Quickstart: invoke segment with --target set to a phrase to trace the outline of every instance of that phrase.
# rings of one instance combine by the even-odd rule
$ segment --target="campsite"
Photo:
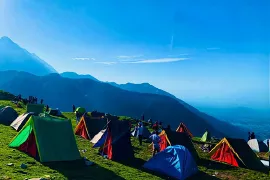
[[[40,157],[33,158],[30,154],[24,153],[22,149],[18,150],[18,146],[16,138],[20,139],[17,131],[12,127],[0,124],[0,179],[29,179],[34,178],[57,179],[154,179],[173,179],[173,178],[163,174],[161,168],[160,173],[151,171],[146,168],[153,161],[155,165],[156,160],[152,160],[145,164],[152,156],[151,144],[145,139],[142,146],[140,146],[137,138],[131,135],[129,144],[129,139],[121,138],[120,146],[112,149],[118,149],[118,157],[129,157],[124,155],[125,151],[134,151],[134,158],[130,161],[117,161],[117,158],[105,158],[99,155],[99,148],[93,148],[93,144],[88,139],[79,135],[73,136],[76,126],[76,115],[72,112],[62,112],[62,117],[49,116],[42,119],[50,118],[50,121],[41,121],[35,116],[31,116],[20,131],[23,135],[27,128],[31,128],[37,140],[36,149]],[[196,173],[188,179],[259,179],[269,179],[269,173],[263,173],[244,166],[234,167],[227,164],[211,160],[211,155],[202,151],[199,147],[204,143],[200,140],[205,138],[202,133],[202,137],[193,137],[192,142],[190,138],[191,133],[186,126],[181,133],[175,131],[166,131],[168,143],[175,146],[169,146],[177,149],[172,149],[168,148],[156,156],[162,157],[165,152],[172,150],[176,152],[186,153],[188,157],[194,156],[190,166],[198,165],[198,173],[195,167]],[[127,127],[127,121],[132,122],[132,125],[136,125],[136,120],[129,117],[119,116],[119,125],[114,125],[109,132],[115,135],[123,131],[118,128],[119,126]],[[8,106],[14,109],[20,116],[27,112],[27,107],[21,103],[20,109],[9,100],[0,100],[0,106]],[[252,158],[258,158],[255,154],[251,159],[244,157],[246,154],[237,152],[246,166],[248,161],[252,167]],[[258,154],[267,160],[269,154],[265,153]],[[90,132],[103,135],[102,129]],[[1,97],[8,96],[8,93],[1,92]],[[104,122],[95,127],[97,128],[104,127]],[[59,133],[63,135],[56,137],[53,135]],[[235,151],[241,151],[241,148],[234,148]],[[236,146],[230,139],[227,141]],[[247,143],[243,148],[249,148]],[[65,143],[66,140],[73,143]],[[89,160],[87,165],[85,159]],[[249,149],[250,154],[254,153]],[[242,148],[244,153],[246,150]],[[57,157],[54,153],[58,153]],[[148,127],[151,133],[151,128]]]

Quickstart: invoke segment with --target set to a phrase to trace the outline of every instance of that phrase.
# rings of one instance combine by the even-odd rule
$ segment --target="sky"
[[[90,74],[102,81],[111,81],[119,83],[138,83],[147,82],[167,91],[188,102],[195,104],[201,104],[215,106],[244,106],[265,107],[269,106],[270,97],[269,92],[269,70],[270,66],[269,59],[270,46],[269,35],[270,29],[269,12],[270,4],[268,0],[255,1],[251,0],[225,1],[200,1],[166,0],[59,0],[36,1],[32,0],[0,0],[0,36],[7,36],[22,47],[37,55],[55,68],[58,72],[71,71],[81,74]]]

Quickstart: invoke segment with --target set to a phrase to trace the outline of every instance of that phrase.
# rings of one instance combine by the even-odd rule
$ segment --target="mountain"
[[[227,134],[229,129],[230,133],[230,137],[238,137],[246,138],[246,135],[248,130],[244,128],[237,127],[227,122],[223,121],[220,120],[214,117],[202,112],[171,94],[152,85],[148,83],[136,84],[131,83],[123,84],[119,84],[112,82],[108,83],[114,86],[122,89],[134,92],[145,93],[162,95],[170,97],[175,99],[188,110],[203,119],[208,123],[212,125],[214,128],[219,129],[222,133]]]
[[[147,93],[161,95],[170,96],[168,97],[176,98],[175,96],[169,93],[154,86],[148,83],[134,84],[133,83],[119,84],[112,82],[107,82],[110,84],[116,87],[118,87],[125,90],[130,91],[142,93]]]
[[[85,74],[81,75],[80,73],[80,75],[74,72],[64,72],[59,74],[61,75],[61,76],[66,78],[75,79],[89,79],[97,81],[99,81],[99,80],[92,76],[87,74],[83,75]]]
[[[214,128],[202,118],[193,113],[175,99],[170,97],[160,95],[140,93],[123,90],[107,83],[99,82],[89,79],[75,79],[65,78],[57,74],[52,74],[44,76],[36,76],[29,73],[13,71],[0,71],[0,89],[16,94],[21,94],[26,97],[32,95],[44,99],[44,102],[50,106],[55,108],[59,108],[63,111],[71,111],[72,105],[81,106],[86,107],[88,111],[97,110],[117,115],[122,115],[140,118],[143,113],[147,119],[151,117],[154,120],[159,120],[164,122],[164,124],[170,124],[175,130],[180,122],[184,122],[195,135],[201,136],[207,128],[212,134],[218,137],[222,137],[225,135],[219,131],[224,127],[219,127],[219,129]]]
[[[171,94],[148,83],[135,84],[131,83],[122,84],[118,84],[114,82],[105,82],[115,87],[125,90],[133,92],[143,93],[160,95],[167,96],[176,100],[182,105],[189,111],[197,116],[201,118],[212,126],[216,129],[218,129],[224,134],[228,134],[228,129],[229,131],[229,136],[237,138],[241,137],[242,138],[246,138],[246,135],[248,130],[247,128],[243,128],[243,126],[236,126],[228,122],[222,121],[213,116],[211,116],[203,112],[202,112],[178,98]],[[91,77],[93,76],[89,75],[87,75]]]
[[[0,40],[0,71],[12,70],[23,71],[31,73],[37,75],[44,75],[52,73],[57,73],[55,69],[44,61],[34,54],[30,53],[15,43],[10,39],[7,37],[2,37]]]

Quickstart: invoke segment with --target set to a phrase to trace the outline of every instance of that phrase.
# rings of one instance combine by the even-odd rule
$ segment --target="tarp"
[[[202,142],[206,142],[211,140],[211,136],[209,132],[207,130],[203,135],[201,139]]]
[[[210,151],[211,159],[222,162],[224,162],[228,164],[236,166],[236,164],[230,163],[229,157],[233,160],[230,162],[234,162],[234,158],[237,162],[238,166],[266,173],[268,172],[268,169],[264,167],[264,166],[261,162],[257,156],[251,149],[248,145],[245,140],[241,139],[224,138]],[[233,156],[231,155],[233,152]]]
[[[32,115],[34,115],[34,113],[25,113],[19,116],[12,122],[10,126],[14,128],[16,131],[20,131],[22,128],[24,126],[31,116]]]
[[[44,105],[42,104],[28,104],[27,107],[27,111],[28,113],[31,112],[35,113],[37,115],[41,113],[44,113]]]
[[[80,159],[80,154],[77,147],[74,134],[73,134],[71,122],[70,120],[65,120],[46,117],[31,116],[31,117],[23,128],[12,141],[9,145],[9,147],[17,148],[25,152],[30,155],[35,155],[34,152],[38,152],[35,158],[39,158],[40,162],[64,161],[68,161]]]
[[[91,139],[98,133],[105,128],[106,128],[107,120],[105,119],[94,119],[86,115],[84,115],[79,122],[75,129],[75,134],[80,136],[86,139]]]
[[[0,110],[0,124],[6,125],[9,126],[18,116],[17,112],[11,107],[9,106],[7,106],[1,109]]]
[[[269,150],[269,149],[266,144],[256,139],[252,139],[248,141],[248,144],[253,151],[258,152],[268,152]]]
[[[185,125],[184,123],[180,123],[180,124],[177,129],[176,132],[183,132],[188,134],[190,138],[191,137],[192,139],[193,136],[191,132],[189,130]]]
[[[161,173],[180,180],[183,180],[189,177],[190,177],[198,172],[198,168],[195,161],[192,156],[188,149],[185,147],[180,145],[176,145],[174,146],[170,146],[168,147],[164,150],[157,154],[144,164],[143,167],[147,169]]]
[[[142,134],[143,138],[148,139],[149,138],[151,134],[149,130],[145,127],[143,125],[143,136]],[[134,129],[131,134],[132,136],[137,137],[138,137],[138,132],[139,134],[138,129],[139,128],[134,128]]]

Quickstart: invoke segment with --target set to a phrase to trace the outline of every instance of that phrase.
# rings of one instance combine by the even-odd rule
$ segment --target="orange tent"
[[[181,122],[176,131],[177,132],[182,132],[187,133],[190,138],[194,137],[193,136],[192,134],[186,126],[182,123]]]

